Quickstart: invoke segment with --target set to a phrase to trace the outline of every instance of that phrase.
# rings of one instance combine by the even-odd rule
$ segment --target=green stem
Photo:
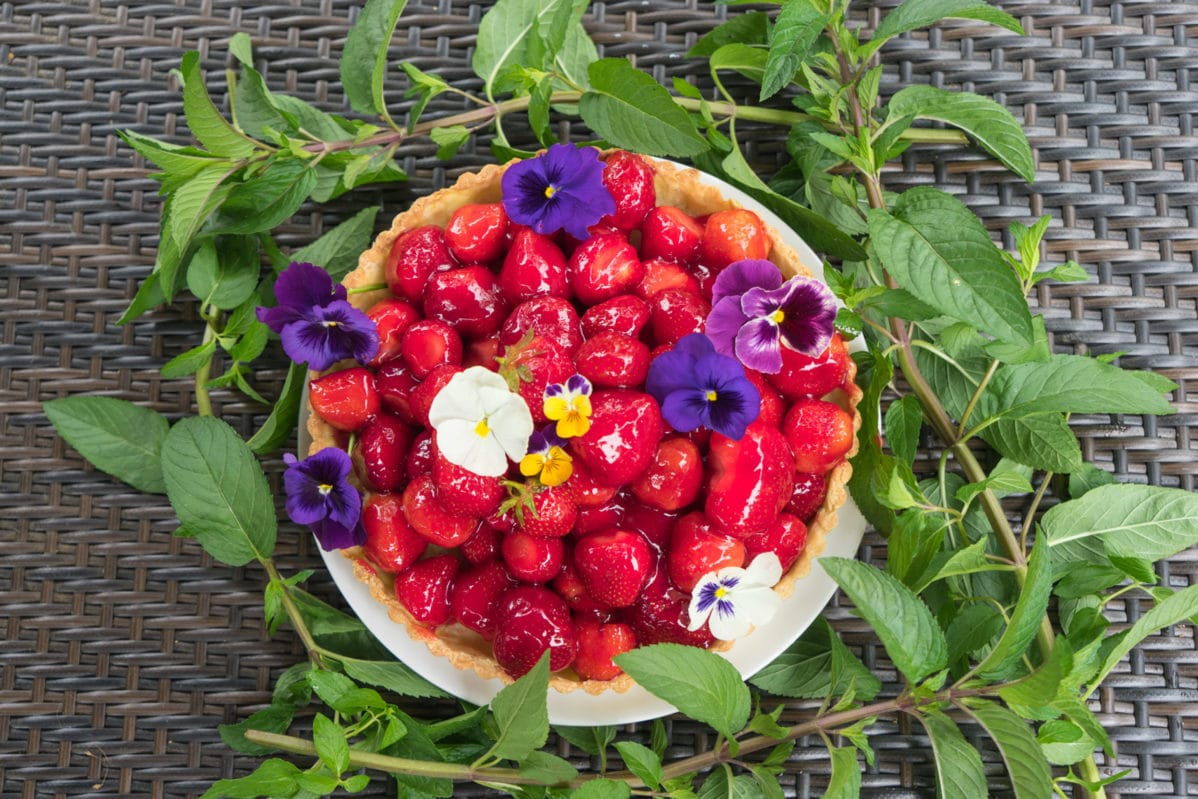
[[[957,438],[959,439],[963,437],[968,420],[981,397],[986,387],[998,369],[1000,362],[996,359],[991,362],[987,371],[975,389],[966,407],[962,413],[960,422],[957,429]]]
[[[213,411],[209,392],[206,386],[211,372],[212,359],[210,357],[195,373],[194,377],[195,385],[195,397],[199,416],[213,416]],[[205,346],[216,337],[217,332],[211,320],[207,320],[202,342]]]
[[[323,654],[329,654],[315,640],[307,626],[298,607],[295,603],[290,594],[289,586],[285,583],[273,561],[268,558],[260,561],[266,570],[270,581],[279,583],[281,590],[281,601],[291,624],[304,645],[310,661],[317,667],[324,668]]]

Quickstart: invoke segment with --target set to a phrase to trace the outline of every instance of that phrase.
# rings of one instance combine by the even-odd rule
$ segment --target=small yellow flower
[[[547,428],[542,432],[535,432],[530,436],[528,453],[520,462],[520,473],[527,477],[537,477],[544,486],[555,486],[566,482],[572,475],[572,458],[564,449],[552,430]]]
[[[584,435],[590,428],[590,416],[592,411],[590,399],[592,387],[588,380],[581,375],[575,374],[563,384],[550,384],[545,388],[543,410],[548,419],[556,422],[556,434],[562,438],[570,438]]]

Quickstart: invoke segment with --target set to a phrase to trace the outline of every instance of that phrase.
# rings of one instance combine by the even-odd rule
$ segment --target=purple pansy
[[[756,419],[760,410],[760,393],[746,376],[744,368],[736,359],[716,352],[712,343],[704,334],[694,333],[681,339],[672,349],[661,354],[651,363],[646,381],[646,391],[658,401],[663,416],[676,431],[687,432],[703,426],[736,440],[742,438],[748,425]]]
[[[540,156],[513,164],[507,169],[502,178],[503,205],[511,220],[530,227],[539,234],[550,235],[562,230],[579,239],[587,239],[589,226],[597,223],[604,215],[615,213],[615,202],[603,182],[604,163],[600,160],[598,151],[592,147],[578,148],[569,144],[553,144]]]
[[[275,293],[279,304],[273,308],[258,307],[257,318],[281,336],[284,350],[290,359],[298,363],[307,362],[311,369],[324,370],[343,359],[352,358],[363,363],[371,359],[377,352],[379,344],[377,330],[372,320],[348,302],[346,288],[336,284],[325,270],[309,263],[295,262],[280,274],[275,284]]]
[[[712,309],[706,321],[706,333],[720,353],[738,358],[745,365],[762,373],[775,374],[782,370],[782,345],[811,357],[816,357],[826,349],[833,333],[836,308],[834,296],[826,286],[814,279],[796,276],[784,282],[776,266],[769,261],[748,259],[730,264],[716,279],[713,285]]]
[[[286,510],[290,519],[296,523],[310,526],[323,550],[341,549],[363,543],[365,539],[365,532],[360,522],[361,498],[356,489],[349,484],[348,477],[352,470],[351,458],[343,451],[335,448],[326,448],[302,460],[289,453],[283,456],[288,467],[283,477],[286,494]]]

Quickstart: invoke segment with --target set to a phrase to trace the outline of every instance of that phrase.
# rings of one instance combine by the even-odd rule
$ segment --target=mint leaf
[[[184,84],[183,93],[183,106],[188,127],[203,146],[216,155],[236,159],[248,158],[257,148],[258,144],[234,128],[213,103],[208,93],[200,66],[198,52],[191,51],[183,55],[180,71]]]
[[[845,558],[824,557],[819,560],[820,564],[850,598],[856,607],[857,613],[871,625],[897,668],[913,684],[946,665],[947,651],[944,636],[928,608],[913,592],[893,577],[865,563]]]
[[[436,157],[443,160],[447,160],[453,157],[469,138],[471,133],[464,125],[454,125],[454,126],[434,128],[428,135],[438,146]]]
[[[620,58],[604,58],[591,63],[588,73],[592,87],[580,100],[579,111],[585,123],[593,130],[614,146],[656,156],[694,156],[709,149],[706,140],[697,132],[686,111],[677,105],[667,90],[646,73],[632,66],[627,60]]]
[[[760,48],[752,47],[739,43],[732,43],[722,46],[709,57],[709,67],[712,71],[713,77],[718,81],[717,71],[728,69],[735,71],[747,78],[759,83],[763,80],[768,56],[767,52]]]
[[[488,753],[490,757],[520,761],[545,744],[549,730],[547,707],[549,664],[549,655],[547,651],[532,669],[513,683],[503,688],[492,701],[491,706],[499,733],[498,738]]]
[[[1059,692],[1062,682],[1069,674],[1073,665],[1072,651],[1066,638],[1057,638],[1052,652],[1042,665],[1035,671],[1025,677],[999,689],[999,696],[1011,706],[1040,707],[1050,705]]]
[[[1068,720],[1053,720],[1045,723],[1039,729],[1037,739],[1041,752],[1041,757],[1054,765],[1066,766],[1079,762],[1091,754],[1097,746],[1097,742],[1092,738],[1077,724]]]
[[[570,799],[628,799],[631,794],[630,786],[624,782],[602,778],[596,779],[589,779],[580,787],[570,794]]]
[[[354,268],[356,268],[359,254],[369,247],[374,224],[379,209],[371,206],[343,221],[310,244],[293,251],[290,256],[293,261],[306,261],[323,267],[337,281]]]
[[[167,493],[163,478],[160,451],[169,429],[169,422],[159,413],[116,398],[79,395],[52,400],[43,404],[43,410],[60,436],[98,469],[119,479],[139,490],[149,493]]]
[[[1047,362],[1006,365],[999,369],[988,389],[995,403],[1002,409],[998,414],[1008,418],[1047,412],[1074,413],[1108,413],[1169,414],[1176,411],[1158,389],[1130,372],[1085,356],[1057,354]]]
[[[964,657],[988,644],[1003,628],[1004,619],[994,607],[987,603],[978,603],[965,606],[952,620],[945,631],[945,635],[948,645],[948,664],[955,664]]]
[[[217,239],[206,239],[197,247],[188,263],[186,276],[189,291],[202,301],[222,310],[232,310],[244,303],[252,296],[257,285],[260,271],[258,244],[253,238],[242,236],[230,236]]]
[[[824,799],[856,799],[860,796],[862,771],[859,765],[856,747],[829,747],[829,752],[831,759],[831,773],[828,786],[824,794]]]
[[[400,695],[422,698],[449,696],[444,691],[433,685],[399,661],[374,661],[338,656],[338,660],[347,674],[355,680],[384,688]]]
[[[616,748],[628,769],[653,790],[658,790],[661,784],[663,773],[661,758],[650,749],[638,743],[631,741],[620,741],[615,743]]]
[[[367,0],[346,38],[340,64],[340,76],[346,97],[353,109],[361,113],[387,116],[383,85],[387,69],[389,47],[399,18],[406,4],[406,0]]]
[[[1002,258],[979,219],[959,200],[933,187],[917,187],[902,194],[894,207],[893,215],[881,210],[872,210],[868,218],[870,238],[882,263],[900,285],[940,312],[1012,344],[1034,345],[1034,331],[1027,303],[1018,279]]]
[[[885,415],[886,439],[895,457],[908,465],[913,464],[918,446],[919,435],[923,420],[922,406],[914,395],[907,395],[890,404]]]
[[[247,442],[252,451],[259,456],[272,453],[282,446],[295,431],[300,402],[306,382],[306,365],[291,363],[282,390],[269,415],[261,427]]]
[[[216,349],[216,340],[212,339],[174,357],[160,368],[161,376],[167,379],[175,379],[193,374],[203,366],[211,361]]]
[[[262,756],[275,752],[275,749],[250,742],[245,737],[245,732],[250,729],[281,734],[287,733],[296,710],[293,706],[272,704],[256,712],[243,721],[236,724],[221,724],[218,728],[218,732],[223,742],[233,750],[241,753]]]
[[[216,165],[231,169],[232,161],[191,146],[182,146],[160,141],[133,131],[117,131],[118,135],[138,153],[168,174],[172,180],[184,180],[202,169]]]
[[[230,173],[225,164],[219,163],[198,172],[169,196],[164,205],[159,248],[154,269],[165,301],[172,299],[179,282],[179,267],[191,246],[193,239],[203,224],[232,191],[233,185],[225,182]]]
[[[864,395],[858,407],[862,420],[860,429],[857,433],[858,453],[853,462],[854,466],[848,485],[852,496],[869,522],[884,535],[889,535],[896,525],[896,513],[879,501],[875,487],[875,476],[895,462],[893,458],[882,453],[877,436],[880,430],[879,405],[882,394],[886,389],[893,374],[893,366],[888,358],[875,351],[867,353],[859,353],[854,357],[859,369],[858,380],[865,385]],[[916,350],[917,356],[923,350]]]
[[[569,761],[547,752],[539,751],[532,751],[520,764],[519,772],[521,776],[539,780],[550,785],[568,782],[578,776],[578,771]]]
[[[1132,484],[1114,484],[1095,487],[1081,497],[1055,506],[1048,511],[1041,520],[1042,531],[1054,552],[1059,571],[1077,561],[1106,562],[1106,553],[1124,557],[1139,557],[1154,561],[1167,558],[1198,543],[1198,496],[1184,490]]]
[[[675,706],[678,710],[694,719],[707,724],[730,739],[746,725],[751,709],[750,692],[734,666],[722,657],[708,651],[678,644],[661,643],[638,648],[617,656],[614,661],[641,686],[653,694]]]
[[[1016,19],[1005,12],[991,6],[982,0],[907,0],[886,15],[878,26],[871,41],[865,47],[863,58],[875,52],[889,39],[906,32],[926,27],[944,19],[952,18],[975,19],[997,25],[1022,35],[1024,31]]]
[[[979,674],[988,679],[996,680],[1008,677],[1019,664],[1041,625],[1046,613],[1053,580],[1052,551],[1046,540],[1037,539],[1028,562],[1027,576],[1007,627],[1002,636],[978,669]]]
[[[606,748],[616,737],[616,728],[612,726],[578,727],[555,725],[554,729],[557,734],[588,754],[593,755],[603,756]]]
[[[1063,416],[1058,413],[1044,413],[1023,416],[1019,418],[999,418],[979,433],[980,437],[993,447],[1000,455],[1035,469],[1064,473],[1071,473],[1081,466],[1083,459],[1077,437]]]
[[[969,713],[977,719],[997,745],[1005,763],[1017,799],[1039,799],[1052,796],[1054,792],[1052,773],[1040,750],[1040,746],[1027,723],[1010,711],[996,704],[988,702],[968,709]]]
[[[222,232],[247,234],[270,230],[292,216],[307,197],[316,183],[316,173],[306,161],[288,158],[272,162],[263,173],[234,187],[221,207],[216,227]]]
[[[759,11],[751,11],[731,18],[700,38],[688,52],[687,57],[709,57],[719,48],[729,44],[764,45],[768,43],[771,24],[768,15]]]
[[[722,764],[720,768],[713,770],[704,782],[697,795],[698,799],[760,799],[763,795],[756,781],[748,775],[732,775],[730,767],[726,764]]]
[[[932,710],[919,717],[931,740],[937,777],[938,796],[955,799],[985,799],[989,796],[985,774],[979,753],[967,742],[954,722],[941,712]]]
[[[830,14],[825,10],[821,10],[813,0],[785,0],[776,19],[771,39],[759,100],[764,101],[786,87],[791,81],[830,19]]]
[[[189,417],[178,421],[166,436],[161,448],[162,470],[168,498],[180,521],[211,556],[229,565],[240,566],[254,559],[262,560],[270,557],[275,545],[276,521],[273,499],[263,471],[246,444],[229,425],[212,417]]]
[[[597,58],[596,47],[579,22],[586,5],[568,0],[498,0],[484,16],[479,26],[477,41],[471,65],[476,75],[482,79],[488,96],[492,96],[502,88],[509,71],[518,66],[556,71],[585,88],[587,81],[587,66]],[[564,13],[563,5],[569,7],[569,14]]]
[[[288,761],[273,758],[263,762],[250,774],[240,778],[219,780],[213,784],[202,794],[201,799],[258,799],[263,796],[278,799],[294,796],[299,790],[298,778],[303,774],[299,768]]]
[[[387,704],[375,690],[358,686],[348,676],[322,669],[311,669],[306,676],[315,694],[332,709],[344,714],[355,714],[367,709],[382,710]]]
[[[320,759],[334,774],[338,776],[349,768],[350,761],[350,753],[345,733],[339,725],[321,713],[317,713],[313,720],[313,743]]]
[[[851,689],[856,697],[867,700],[872,699],[880,691],[881,683],[857,657],[851,652],[824,618],[819,616],[796,642],[749,680],[753,685],[772,694],[795,698],[821,698],[844,695]]]
[[[1161,600],[1150,610],[1144,613],[1131,628],[1115,638],[1104,641],[1104,649],[1108,643],[1114,643],[1108,650],[1096,676],[1091,681],[1090,692],[1097,688],[1110,672],[1136,645],[1160,629],[1179,623],[1198,613],[1198,585],[1192,585]]]

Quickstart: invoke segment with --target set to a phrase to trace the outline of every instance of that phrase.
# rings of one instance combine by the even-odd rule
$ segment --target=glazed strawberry
[[[550,671],[559,671],[572,664],[577,652],[577,639],[568,608],[562,599],[548,589],[531,586],[522,586],[507,591],[500,597],[497,632],[493,642],[494,654],[500,666],[512,677],[519,677],[528,672],[539,660],[548,650]]]
[[[451,617],[451,594],[459,566],[458,560],[451,554],[446,553],[421,560],[396,576],[394,587],[396,598],[418,622],[433,627],[447,622]]]
[[[642,342],[626,334],[608,331],[599,333],[585,341],[575,354],[575,362],[578,373],[585,377],[597,388],[619,388],[639,386],[644,382],[649,366],[649,347]]]
[[[552,296],[569,299],[570,291],[567,276],[567,262],[564,253],[551,238],[537,233],[528,227],[514,234],[511,247],[504,257],[498,280],[501,291],[506,299],[514,306],[533,298],[543,296]]]
[[[668,572],[672,582],[679,590],[689,593],[705,574],[727,567],[740,567],[744,565],[746,549],[744,543],[738,539],[720,532],[701,513],[695,512],[680,518],[671,534],[669,550],[666,555]]]
[[[633,605],[649,578],[654,558],[650,546],[643,536],[631,531],[614,529],[585,535],[576,541],[574,549],[573,563],[592,599],[609,607],[627,607]]]
[[[643,260],[660,259],[681,264],[689,264],[697,260],[704,229],[700,223],[680,209],[672,206],[658,206],[649,211],[641,224],[641,256]]]
[[[647,301],[660,291],[668,289],[678,289],[701,295],[701,288],[698,279],[679,264],[663,260],[644,260],[645,275],[635,288],[635,294]]]
[[[500,340],[503,345],[510,346],[520,341],[529,330],[554,341],[568,354],[573,354],[583,341],[579,316],[571,304],[561,297],[539,297],[524,302],[515,308],[504,323],[500,332]]]
[[[394,491],[401,487],[406,478],[406,458],[413,436],[412,428],[392,414],[381,413],[364,427],[354,449],[355,461],[361,464],[360,474],[369,488],[378,491]]]
[[[688,631],[690,596],[673,588],[663,572],[647,586],[641,599],[632,610],[633,626],[640,645],[668,642],[708,648],[714,641],[706,625],[695,631]]]
[[[547,421],[544,411],[544,392],[547,385],[555,383],[563,383],[576,371],[567,353],[552,339],[537,335],[527,342],[506,350],[502,359],[505,368],[515,369],[520,380],[518,392],[528,405],[535,423],[539,425]]]
[[[495,260],[500,256],[507,241],[508,227],[508,218],[502,203],[468,204],[455,210],[447,223],[444,234],[446,243],[451,252],[463,263],[484,264]]]
[[[375,357],[371,359],[367,365],[373,368],[399,357],[401,339],[403,334],[411,324],[421,319],[420,312],[411,304],[401,299],[385,299],[376,303],[366,311],[367,316],[374,322],[378,333],[380,345]]]
[[[739,538],[764,529],[772,523],[791,496],[793,485],[793,470],[786,467],[795,460],[786,437],[776,428],[759,421],[749,425],[742,439],[735,440],[713,432],[708,455],[709,469],[705,513],[715,528]]]
[[[464,348],[462,365],[464,369],[473,366],[481,366],[491,371],[497,371],[499,367],[498,357],[503,348],[497,334],[489,337],[471,340],[468,347]]]
[[[571,289],[576,299],[586,305],[593,305],[620,294],[629,293],[643,278],[644,268],[634,248],[621,233],[594,236],[582,243],[570,256],[567,272]]]
[[[625,507],[622,519],[617,526],[641,533],[657,552],[664,552],[667,547],[671,533],[679,517],[678,513],[666,511],[638,501],[629,501]]]
[[[583,335],[588,339],[604,331],[621,333],[636,338],[650,318],[649,306],[639,297],[629,294],[624,294],[611,298],[589,308],[583,315],[581,321]]]
[[[501,545],[502,558],[511,574],[520,580],[531,583],[543,583],[552,579],[560,572],[565,554],[565,545],[561,538],[550,538],[534,536],[518,529],[506,534]]]
[[[790,500],[785,507],[785,511],[796,516],[806,522],[810,520],[822,506],[827,493],[827,486],[826,479],[823,473],[814,473],[796,472],[794,479],[794,486]]]
[[[760,397],[759,413],[756,420],[775,427],[780,427],[786,410],[786,403],[765,376],[755,370],[746,369],[744,373],[757,390]]]
[[[690,505],[697,497],[703,483],[703,461],[698,446],[687,438],[674,436],[664,438],[657,444],[652,460],[649,465],[631,485],[632,492],[641,502],[664,511],[675,511]]]
[[[486,337],[498,331],[508,313],[509,305],[500,292],[495,274],[483,266],[473,265],[436,273],[429,278],[423,294],[423,308],[426,317],[441,320],[449,324],[463,337]]]
[[[854,442],[854,433],[852,419],[848,413],[833,403],[815,399],[799,400],[790,408],[783,422],[783,430],[794,451],[795,471],[813,473],[824,473],[843,458],[850,450]]]
[[[438,498],[445,507],[452,508],[457,514],[478,517],[484,517],[498,509],[506,494],[500,478],[480,475],[445,459],[435,445],[436,439],[434,434],[433,456],[431,474]]]
[[[404,362],[413,376],[419,380],[424,379],[433,369],[442,364],[460,365],[462,361],[463,347],[461,338],[455,329],[443,321],[435,319],[426,319],[413,323],[402,335],[401,352]]]
[[[772,246],[766,227],[755,212],[745,209],[730,209],[713,213],[706,220],[700,252],[700,257],[705,264],[718,271],[733,262],[745,259],[767,259]]]
[[[426,430],[417,435],[407,455],[406,466],[408,480],[414,480],[421,476],[430,474],[432,466],[432,430]]]
[[[573,562],[572,551],[567,551],[561,570],[553,579],[550,586],[566,603],[573,613],[586,612],[601,612],[606,611],[606,607],[596,601],[590,596],[582,579]]]
[[[821,397],[833,390],[842,386],[847,376],[850,356],[843,340],[838,334],[834,334],[828,348],[817,357],[813,358],[786,347],[781,347],[782,367],[780,372],[768,376],[769,381],[786,397],[792,400],[811,397]]]
[[[469,538],[460,545],[459,551],[469,563],[476,565],[501,557],[501,543],[503,534],[489,523],[484,522]]]
[[[584,680],[611,680],[624,672],[614,663],[613,658],[636,647],[637,641],[635,633],[631,626],[621,623],[601,624],[592,620],[575,624],[578,641],[578,653],[572,665],[576,673]]]
[[[626,390],[594,391],[591,400],[592,410],[590,427],[586,434],[570,440],[570,447],[575,458],[586,465],[595,479],[611,485],[621,485],[634,479],[647,467],[653,456],[655,443],[662,435],[662,421],[659,408],[655,400],[647,394]]]
[[[591,473],[589,468],[579,461],[574,461],[573,466],[573,471],[568,481],[565,485],[569,487],[577,507],[581,509],[600,506],[612,499],[618,490],[614,487],[605,485],[596,481]]]
[[[359,430],[379,412],[380,404],[374,373],[364,368],[356,367],[330,373],[309,382],[309,400],[313,411],[322,419],[336,429],[347,432]]]
[[[385,264],[385,280],[393,294],[413,302],[420,302],[426,282],[434,272],[450,269],[459,265],[446,245],[443,230],[434,224],[411,230],[401,235],[392,246]]]
[[[517,520],[517,528],[530,535],[546,538],[559,538],[568,534],[574,526],[578,512],[571,488],[565,484],[547,487],[530,495],[532,507],[518,507]]]
[[[621,526],[629,497],[625,491],[620,491],[607,501],[599,505],[579,508],[577,519],[575,523],[574,532],[578,537],[593,532]]]
[[[491,640],[494,636],[498,622],[499,597],[517,584],[498,560],[489,560],[459,574],[455,579],[451,596],[451,612],[454,619],[466,627],[477,632],[487,640]]]
[[[400,359],[383,364],[375,372],[376,385],[382,407],[398,416],[402,420],[409,423],[415,421],[410,406],[410,394],[420,381],[413,375],[407,365]]]
[[[370,561],[388,573],[399,573],[415,563],[427,549],[428,541],[409,525],[402,511],[402,496],[398,494],[371,494],[364,500],[361,516],[366,538],[363,548]]]
[[[746,551],[746,559],[749,563],[758,555],[764,552],[772,552],[778,556],[784,572],[790,568],[805,548],[807,537],[807,527],[801,519],[789,513],[781,513],[772,525],[765,530],[754,534],[744,540]]]
[[[692,292],[679,289],[666,289],[655,294],[648,300],[651,308],[650,328],[655,342],[659,345],[672,345],[685,336],[697,332],[703,332],[710,309],[710,305],[698,295]]]
[[[609,226],[628,231],[638,228],[656,203],[654,180],[655,169],[641,156],[618,149],[607,156],[603,176],[604,184],[616,202],[616,213],[602,217],[599,226]]]
[[[409,408],[414,421],[429,428],[429,410],[436,395],[449,381],[456,374],[463,370],[460,366],[449,364],[443,364],[434,368],[425,379],[413,388],[409,394]]]
[[[403,491],[403,503],[404,513],[410,525],[420,534],[433,543],[446,548],[457,547],[472,535],[481,523],[477,517],[457,515],[444,505],[437,496],[431,475],[425,474],[413,479]]]

